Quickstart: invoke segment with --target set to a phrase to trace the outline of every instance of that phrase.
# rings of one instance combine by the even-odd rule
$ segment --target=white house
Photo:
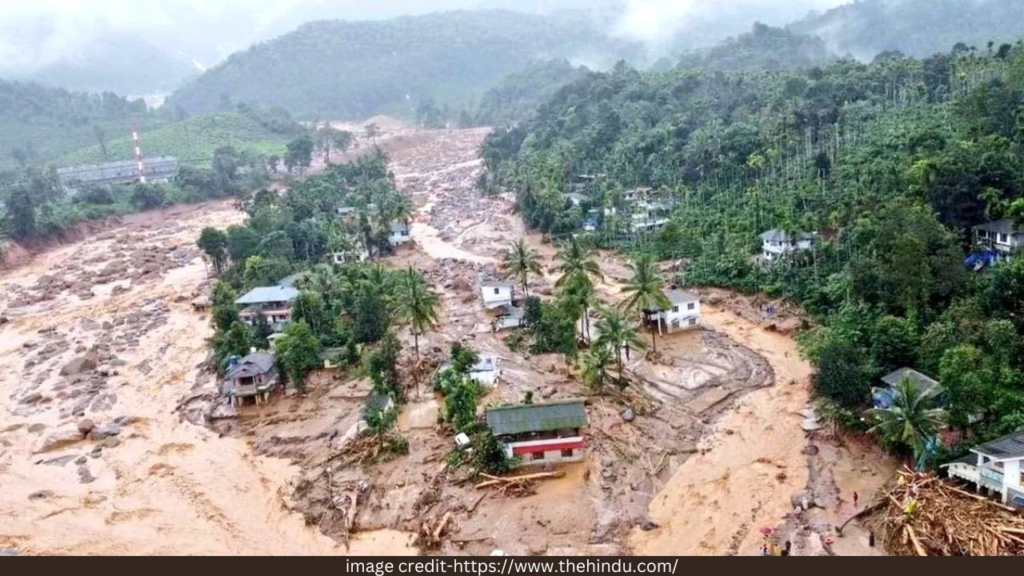
[[[982,224],[974,227],[975,238],[977,242],[993,250],[1005,254],[1024,250],[1024,230],[1016,226],[1012,219],[1004,219],[998,221]]]
[[[509,305],[499,308],[499,315],[493,320],[493,330],[498,331],[509,330],[521,328],[525,325],[525,309]]]
[[[492,356],[480,355],[478,361],[470,370],[469,377],[479,385],[486,388],[493,388],[497,386],[501,375],[498,359]]]
[[[514,295],[514,284],[502,281],[483,281],[481,284],[481,295],[486,309],[491,310],[513,305]]]
[[[640,187],[638,188],[630,189],[623,191],[622,195],[624,200],[627,202],[633,202],[641,199],[651,192],[653,190],[648,187]]]
[[[700,326],[701,316],[701,305],[699,295],[674,289],[663,292],[671,304],[671,308],[664,310],[644,310],[644,320],[647,325],[656,327],[661,334],[693,329]]]
[[[504,444],[507,457],[519,459],[519,465],[541,465],[583,461],[586,455],[586,442],[581,433],[587,425],[587,415],[583,400],[567,401],[491,408],[486,411],[487,428]]]
[[[778,229],[774,229],[764,233],[760,237],[762,241],[762,257],[767,262],[773,262],[786,255],[795,252],[808,250],[811,248],[814,236],[808,233],[802,233],[796,238],[792,238],[784,231]]]
[[[969,456],[945,466],[951,478],[957,478],[973,483],[979,492],[984,490],[1005,504],[1020,508],[1024,507],[1024,465],[1024,429],[1015,433],[974,448]]]
[[[575,207],[578,207],[582,204],[587,201],[587,197],[585,195],[578,193],[569,193],[565,195],[567,200]]]
[[[346,206],[336,208],[336,214],[338,218],[347,221],[351,221],[355,220],[358,216],[358,210],[354,207]]]
[[[393,246],[399,246],[410,242],[411,238],[409,222],[405,220],[395,220],[390,223],[388,241]]]
[[[332,259],[335,265],[342,265],[359,262],[364,262],[370,259],[369,252],[364,248],[358,248],[360,249],[345,250],[333,252]]]

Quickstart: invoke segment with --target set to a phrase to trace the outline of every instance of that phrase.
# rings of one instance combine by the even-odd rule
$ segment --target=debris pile
[[[896,484],[873,506],[865,511],[868,517],[867,524],[874,528],[889,551],[894,554],[912,556],[1009,556],[1024,555],[1024,516],[996,502],[953,486],[948,482],[933,475],[905,470],[899,473]]]

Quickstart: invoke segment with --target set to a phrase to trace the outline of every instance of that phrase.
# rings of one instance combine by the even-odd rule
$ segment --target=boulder
[[[636,417],[635,411],[630,408],[627,408],[620,413],[621,418],[628,423],[635,421]]]
[[[95,428],[95,423],[89,419],[85,419],[78,422],[78,429],[83,436],[90,434]]]
[[[77,425],[65,425],[51,432],[41,443],[35,453],[44,453],[60,449],[74,444],[83,440],[84,435],[79,429]]]
[[[76,358],[67,363],[61,370],[61,376],[72,376],[80,374],[84,372],[91,371],[97,367],[97,363],[95,359],[87,355]]]
[[[112,424],[97,427],[90,431],[88,435],[89,440],[98,442],[103,441],[109,438],[117,436],[121,434],[121,426],[115,423],[110,423]]]
[[[806,511],[812,507],[814,503],[813,497],[809,494],[805,492],[799,492],[791,495],[791,504],[793,508],[798,508]]]
[[[43,394],[36,392],[35,393],[31,393],[23,398],[21,401],[22,404],[31,405],[39,403],[43,400]]]

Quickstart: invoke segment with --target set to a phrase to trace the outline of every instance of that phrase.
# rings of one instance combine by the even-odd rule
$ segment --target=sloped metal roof
[[[910,380],[918,392],[925,391],[934,387],[939,386],[939,383],[933,379],[910,368],[902,368],[883,377],[882,381],[891,387],[895,387],[905,378]]]
[[[1024,429],[1020,431],[974,448],[973,451],[998,460],[1024,458]]]
[[[492,408],[486,411],[487,424],[493,434],[497,436],[510,435],[531,432],[539,432],[578,428],[587,426],[587,414],[582,400],[570,400],[560,402]]]
[[[256,288],[246,294],[237,300],[235,304],[241,306],[248,305],[281,302],[288,302],[298,297],[300,293],[297,289],[291,287],[277,286]]]
[[[985,223],[975,226],[975,230],[983,230],[995,233],[999,233],[1011,235],[1020,233],[1024,233],[1024,229],[1018,227],[1012,219],[1003,219],[997,221]]]
[[[270,352],[257,352],[247,356],[241,360],[239,364],[228,371],[227,378],[231,379],[246,378],[250,378],[270,372],[274,367],[276,362],[276,358],[274,354]]]

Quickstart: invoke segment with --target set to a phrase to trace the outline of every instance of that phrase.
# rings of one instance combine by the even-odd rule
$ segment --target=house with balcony
[[[480,290],[484,306],[488,310],[494,310],[509,306],[513,306],[515,289],[514,284],[506,281],[481,281]]]
[[[507,330],[512,330],[524,327],[526,325],[525,314],[525,309],[511,305],[503,306],[498,309],[498,315],[493,319],[492,326],[495,332]]]
[[[260,317],[264,317],[275,333],[283,331],[284,327],[292,320],[292,304],[298,297],[300,293],[295,287],[276,286],[255,288],[234,302],[240,309],[240,318],[243,323],[250,326],[257,326]]]
[[[800,233],[794,237],[779,229],[774,229],[761,234],[762,246],[761,258],[764,262],[772,263],[790,254],[811,249],[815,237],[810,233]]]
[[[524,466],[579,462],[585,459],[587,445],[582,433],[588,423],[585,405],[581,399],[556,402],[490,408],[486,410],[486,423],[492,434],[502,443],[509,458],[518,458],[519,465]]]
[[[257,405],[268,402],[270,395],[280,382],[279,376],[276,365],[276,356],[271,352],[255,351],[238,361],[230,364],[225,377],[225,382],[222,391],[233,405],[240,405],[248,398],[254,398]]]
[[[993,222],[986,223],[973,227],[976,244],[993,251],[999,255],[1004,256],[1024,250],[1024,228],[1019,227],[1012,219],[1004,219]]]
[[[695,329],[700,326],[701,314],[701,305],[699,295],[676,289],[667,289],[663,293],[670,303],[670,307],[663,310],[659,309],[644,310],[644,322],[648,327],[658,330],[659,334],[673,333],[683,330]]]
[[[950,478],[960,479],[975,485],[977,491],[986,493],[1004,504],[1018,508],[1024,508],[1024,464],[1024,429],[1012,434],[974,448],[968,456],[944,466]]]

